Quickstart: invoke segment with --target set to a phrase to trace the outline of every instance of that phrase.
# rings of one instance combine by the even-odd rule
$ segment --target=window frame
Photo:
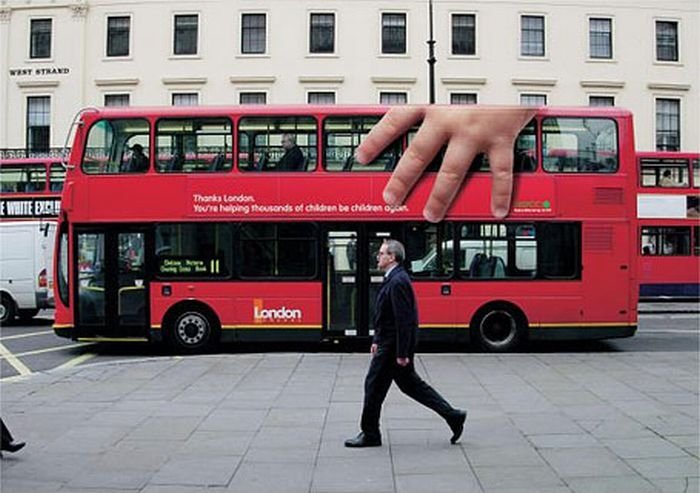
[[[28,18],[28,34],[29,42],[27,48],[27,60],[30,62],[49,62],[53,60],[54,56],[54,18],[51,16],[38,16]],[[48,21],[50,26],[48,34],[49,39],[48,44],[48,53],[46,56],[34,55],[34,42],[35,34],[32,28],[35,21]]]
[[[127,107],[131,106],[131,93],[127,92],[120,92],[116,93],[103,93],[103,105],[106,107]],[[111,97],[119,97],[127,99],[127,105],[113,105],[107,104],[107,99]]]
[[[240,13],[240,36],[239,55],[245,57],[254,57],[269,56],[269,30],[268,13],[264,11],[244,11]],[[250,52],[244,50],[246,29],[249,31],[260,28],[244,28],[244,16],[263,16],[264,20],[264,27],[263,31],[264,41],[263,52]]]
[[[268,104],[269,91],[265,90],[239,90],[238,93],[238,104],[248,104],[263,105]],[[265,101],[261,103],[244,103],[240,100],[243,95],[251,95],[249,94],[263,95]]]
[[[173,12],[171,26],[172,31],[171,36],[171,56],[178,58],[198,58],[202,55],[200,54],[201,42],[201,35],[202,29],[200,12],[192,11],[180,11],[178,12]],[[197,21],[196,25],[195,48],[194,53],[177,53],[177,38],[178,33],[177,18],[179,17],[196,17]]]
[[[601,62],[612,61],[615,59],[615,44],[614,40],[615,34],[614,20],[612,16],[598,15],[590,15],[588,18],[588,60],[591,61]],[[609,24],[609,30],[607,33],[607,41],[608,45],[606,46],[609,50],[609,56],[594,56],[593,47],[594,34],[592,25],[594,21],[607,21]],[[595,32],[596,36],[601,36],[601,32]]]
[[[450,58],[476,58],[478,55],[478,30],[477,13],[472,11],[454,11],[449,14],[450,23],[449,30],[449,44],[450,48],[449,55]],[[454,48],[454,44],[455,40],[454,35],[455,28],[454,21],[456,16],[472,17],[473,19],[472,35],[473,49],[473,53],[455,53]]]
[[[659,64],[666,64],[677,65],[681,63],[681,23],[680,19],[672,18],[660,18],[653,18],[653,29],[654,59],[654,63]],[[675,53],[676,59],[661,59],[659,51],[659,37],[658,28],[660,23],[674,24],[676,29],[675,34]]]
[[[318,280],[322,274],[321,233],[321,229],[319,223],[312,221],[299,221],[289,222],[271,220],[263,223],[249,222],[239,223],[235,229],[234,233],[233,242],[235,246],[233,255],[234,261],[234,277],[243,281],[258,282],[262,281],[271,282],[308,281]],[[291,224],[297,226],[301,224],[309,225],[313,232],[313,236],[305,237],[283,238],[283,240],[304,241],[310,241],[312,243],[312,250],[316,261],[313,267],[313,275],[307,276],[283,276],[279,275],[267,276],[243,276],[241,267],[247,258],[243,252],[243,248],[244,241],[253,241],[251,240],[241,240],[241,233],[245,227],[258,224],[266,224],[275,226],[275,233],[274,242],[280,242],[279,229],[279,225],[287,225]]]
[[[670,151],[677,152],[682,149],[682,100],[681,96],[667,95],[661,96],[654,96],[653,114],[654,128],[654,133],[653,137],[654,147],[656,151]],[[659,129],[659,117],[658,106],[661,101],[671,102],[670,101],[677,103],[677,110],[673,116],[675,116],[677,124],[677,132],[674,134],[670,134],[674,130]],[[664,134],[673,135],[677,136],[677,146],[670,148],[670,146],[665,145],[660,147],[659,140],[660,132],[664,132]]]
[[[237,225],[232,222],[219,221],[209,222],[174,221],[172,222],[157,222],[153,224],[153,249],[152,253],[153,257],[153,276],[155,280],[166,282],[195,281],[211,281],[218,282],[234,280],[236,271],[236,263],[234,247],[237,230]],[[157,254],[155,241],[156,233],[159,227],[194,226],[206,226],[223,227],[227,229],[231,242],[228,246],[228,251],[230,258],[229,273],[225,275],[190,276],[168,275],[162,275],[160,271],[158,259],[162,256]]]
[[[24,99],[25,109],[24,116],[25,134],[25,148],[30,151],[37,152],[47,152],[51,146],[51,136],[53,116],[53,95],[44,93],[40,94],[27,94]],[[38,100],[40,99],[48,101],[48,125],[30,125],[30,100]],[[30,136],[31,128],[36,128],[47,128],[46,146],[42,147],[38,147],[30,145]]]
[[[337,38],[338,40],[337,32],[338,28],[337,15],[336,11],[326,11],[322,10],[316,11],[308,11],[308,33],[307,56],[333,56],[337,55]],[[313,20],[314,16],[331,16],[333,21],[332,26],[332,51],[313,51],[314,27]]]
[[[132,27],[133,23],[133,16],[128,13],[121,14],[119,13],[110,13],[105,15],[105,48],[104,57],[109,60],[122,59],[129,59],[133,56],[131,52],[133,44],[132,35],[133,31]],[[127,48],[127,53],[123,54],[111,55],[109,50],[110,48],[110,19],[122,19],[124,18],[128,19]]]
[[[379,54],[383,57],[405,57],[409,56],[409,39],[410,41],[409,26],[408,11],[402,10],[385,10],[379,12]],[[404,21],[403,30],[404,28],[403,37],[403,44],[404,52],[389,52],[385,51],[384,36],[384,16],[387,15],[403,16]]]
[[[518,48],[519,59],[528,60],[535,59],[540,60],[548,58],[548,41],[547,28],[548,24],[547,19],[547,15],[543,13],[526,13],[524,12],[519,14],[519,50]],[[537,18],[542,19],[542,54],[528,54],[524,53],[524,37],[525,29],[523,23],[526,18]]]

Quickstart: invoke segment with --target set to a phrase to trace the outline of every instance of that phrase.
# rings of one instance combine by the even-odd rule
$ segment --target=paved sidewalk
[[[342,441],[356,433],[368,356],[361,354],[236,354],[165,358],[95,365],[36,375],[2,385],[2,416],[18,438],[29,442],[25,449],[2,460],[2,493],[107,492],[174,493],[232,492],[251,493],[381,493],[385,492],[594,493],[698,492],[699,461],[698,426],[698,354],[693,347],[687,352],[576,354],[423,354],[418,357],[418,370],[452,402],[470,410],[464,437],[459,445],[449,445],[449,430],[441,419],[392,388],[383,415],[384,447],[371,449],[345,449]]]

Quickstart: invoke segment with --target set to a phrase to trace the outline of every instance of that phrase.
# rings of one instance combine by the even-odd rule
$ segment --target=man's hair
[[[405,249],[402,243],[396,240],[392,239],[387,239],[383,241],[387,248],[387,252],[391,254],[395,257],[396,262],[402,263],[405,258]]]

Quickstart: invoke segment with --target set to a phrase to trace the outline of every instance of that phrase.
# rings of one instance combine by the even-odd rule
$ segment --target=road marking
[[[30,337],[34,336],[50,334],[54,334],[54,330],[47,330],[49,331],[44,331],[28,333],[19,334],[15,335],[7,336],[0,337],[0,341],[16,339]]]
[[[71,349],[84,346],[94,345],[94,343],[75,343],[75,344],[41,349],[19,353],[12,356],[19,357],[29,356],[46,353],[58,351],[66,349]],[[0,354],[0,359],[6,358],[4,354]],[[12,353],[9,354],[12,355]]]
[[[91,359],[98,355],[95,353],[86,353],[61,364],[53,370],[60,370],[72,368],[90,359]]]
[[[700,334],[700,330],[694,329],[639,329],[638,332],[641,333],[667,333],[688,334]]]
[[[32,372],[25,364],[20,361],[18,357],[19,355],[15,355],[10,351],[0,342],[0,359],[4,359],[18,372],[20,376],[30,375]]]

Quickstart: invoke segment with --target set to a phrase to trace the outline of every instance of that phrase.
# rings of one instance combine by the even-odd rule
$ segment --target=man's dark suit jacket
[[[384,281],[378,293],[376,300],[374,318],[374,326],[375,334],[372,342],[384,347],[394,344],[397,358],[403,358],[412,357],[415,351],[418,325],[418,315],[415,297],[407,271],[400,264],[392,270]]]
[[[282,171],[304,171],[304,156],[299,147],[298,146],[294,146],[286,152],[278,163],[275,169]]]

